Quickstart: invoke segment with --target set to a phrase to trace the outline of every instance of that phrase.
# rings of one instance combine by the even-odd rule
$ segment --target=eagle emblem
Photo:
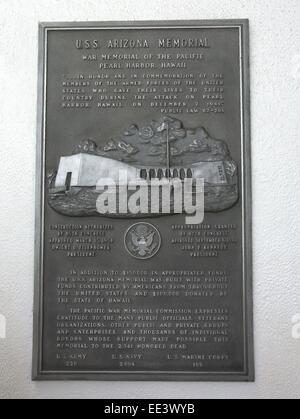
[[[125,246],[130,255],[134,257],[140,259],[148,259],[154,256],[159,251],[161,244],[161,237],[159,232],[156,227],[150,224],[146,223],[139,223],[130,227],[126,233],[125,238]]]

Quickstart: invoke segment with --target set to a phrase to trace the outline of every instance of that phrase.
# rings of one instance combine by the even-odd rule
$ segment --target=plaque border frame
[[[36,154],[36,198],[35,221],[35,248],[33,334],[32,381],[64,381],[68,380],[89,381],[185,381],[196,382],[200,381],[209,382],[255,382],[253,319],[253,285],[252,262],[252,196],[251,163],[250,90],[249,24],[249,19],[234,19],[230,20],[185,20],[149,21],[65,22],[39,22],[38,63],[37,129]],[[192,27],[196,28],[238,28],[240,39],[240,56],[241,106],[242,130],[241,134],[242,158],[242,209],[243,231],[242,237],[244,300],[244,353],[245,367],[243,372],[184,372],[144,371],[138,372],[122,371],[44,371],[42,367],[43,303],[43,258],[44,236],[45,175],[44,171],[45,155],[46,101],[47,75],[47,37],[48,31],[59,30],[124,29],[183,29]]]

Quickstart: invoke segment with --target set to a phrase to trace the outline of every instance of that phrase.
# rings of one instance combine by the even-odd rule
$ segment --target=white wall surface
[[[0,0],[0,260],[0,313],[7,318],[7,338],[0,340],[0,398],[53,398],[57,397],[128,398],[191,398],[300,398],[300,339],[292,338],[292,316],[300,314],[299,189],[300,173],[299,169],[300,95],[300,0],[54,0]],[[256,382],[252,384],[212,383],[133,383],[31,382],[33,281],[35,156],[35,141],[37,78],[37,21],[193,19],[221,19],[225,18],[249,18],[251,30],[252,143],[253,173],[254,293]]]

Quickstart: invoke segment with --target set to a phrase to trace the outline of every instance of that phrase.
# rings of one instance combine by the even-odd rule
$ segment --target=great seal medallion
[[[160,249],[162,241],[161,240],[161,236],[157,228],[152,225],[152,224],[141,222],[133,225],[126,231],[124,239],[125,247],[129,254],[133,257],[137,259],[149,259],[153,257],[157,254]]]

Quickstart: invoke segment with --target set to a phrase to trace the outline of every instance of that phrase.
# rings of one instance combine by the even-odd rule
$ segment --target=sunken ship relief
[[[204,179],[204,200],[206,212],[217,212],[226,210],[235,205],[239,198],[238,185],[238,172],[236,162],[231,158],[228,146],[225,141],[212,138],[204,127],[192,128],[185,128],[182,122],[169,116],[165,116],[159,121],[152,121],[140,127],[134,124],[127,129],[118,137],[109,139],[104,146],[99,147],[96,142],[90,139],[85,140],[75,147],[72,155],[61,157],[58,168],[48,172],[48,204],[56,211],[61,214],[71,216],[106,216],[97,211],[96,202],[99,195],[104,189],[98,190],[97,185],[100,179],[111,179],[119,186],[125,186],[119,175],[120,171],[127,174],[125,178],[127,183],[142,180],[150,181],[155,179],[171,181],[175,179],[184,182],[185,178],[198,179]],[[122,218],[135,218],[156,215],[150,214],[105,214],[108,216]]]

